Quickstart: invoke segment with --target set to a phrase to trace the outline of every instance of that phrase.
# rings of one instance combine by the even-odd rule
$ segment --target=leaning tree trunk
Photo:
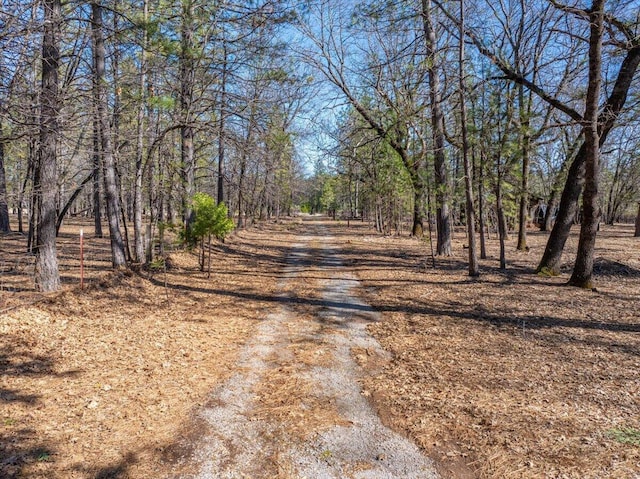
[[[85,185],[91,181],[94,175],[93,169],[90,174],[78,185],[65,204],[61,209],[57,216],[56,227],[56,235],[58,235],[61,226],[64,218],[75,201],[84,189]]]
[[[599,164],[600,151],[599,145],[598,111],[602,77],[602,50],[604,23],[604,0],[594,0],[590,15],[589,70],[589,76],[584,119],[585,144],[586,148],[585,169],[585,184],[583,198],[583,214],[577,254],[573,273],[569,281],[570,285],[586,288],[592,288],[592,279],[595,243],[600,215],[598,188]]]
[[[584,183],[585,163],[587,153],[586,138],[570,166],[561,199],[557,217],[546,246],[544,254],[536,270],[546,274],[559,274],[560,263],[564,246],[569,235],[577,209],[577,204]],[[640,62],[640,46],[635,46],[629,50],[623,61],[612,91],[599,117],[599,137],[598,146],[602,147],[624,105],[636,71]]]
[[[56,207],[57,167],[56,144],[60,133],[58,120],[59,112],[58,73],[60,54],[59,50],[61,17],[61,0],[43,0],[44,22],[42,56],[41,102],[40,119],[39,166],[34,189],[40,195],[36,243],[35,280],[36,288],[40,291],[47,292],[59,289],[60,283],[56,246]]]
[[[113,267],[118,268],[126,266],[126,257],[119,220],[120,206],[111,138],[109,121],[107,117],[107,107],[108,101],[105,86],[105,57],[106,53],[103,36],[102,6],[94,1],[91,5],[92,9],[92,29],[94,54],[94,96],[100,142],[100,152],[104,169],[104,178],[106,198],[107,214],[108,218]]]

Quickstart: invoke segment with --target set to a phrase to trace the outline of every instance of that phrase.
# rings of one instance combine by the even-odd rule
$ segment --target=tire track
[[[234,375],[212,394],[212,405],[201,413],[212,431],[199,447],[196,458],[202,466],[198,479],[221,478],[327,478],[382,479],[390,478],[425,479],[437,477],[432,462],[411,442],[384,426],[364,396],[358,382],[360,370],[352,356],[352,348],[359,348],[383,357],[384,351],[366,332],[367,323],[378,320],[378,313],[358,297],[359,282],[340,262],[334,238],[329,237],[323,229],[316,228],[313,236],[304,236],[304,242],[292,246],[279,286],[281,305],[260,324],[254,337],[243,349]],[[323,366],[300,364],[291,369],[291,381],[299,380],[312,385],[310,393],[314,400],[329,405],[336,410],[341,420],[306,433],[304,440],[292,435],[278,418],[255,414],[261,409],[261,398],[255,392],[273,370],[292,360],[289,350],[301,338],[312,342],[319,353],[332,355]],[[311,318],[286,305],[290,297],[286,290],[295,290],[297,282],[312,269],[324,273],[316,286],[321,306],[314,300],[315,314]],[[311,255],[311,243],[322,245],[321,254]],[[304,409],[295,413],[305,414]]]

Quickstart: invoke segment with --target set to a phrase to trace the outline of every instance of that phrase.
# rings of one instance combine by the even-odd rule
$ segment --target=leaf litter
[[[637,431],[640,391],[639,367],[640,249],[630,227],[604,227],[599,234],[596,266],[597,292],[564,287],[568,271],[558,278],[544,278],[531,274],[547,237],[530,231],[530,253],[521,253],[509,242],[507,272],[497,270],[497,239],[489,238],[489,259],[481,261],[483,275],[475,281],[466,276],[463,234],[457,233],[452,258],[436,258],[437,270],[431,269],[427,245],[411,238],[374,235],[366,224],[329,222],[324,226],[338,239],[340,260],[364,284],[364,300],[380,313],[380,320],[366,327],[389,354],[382,359],[364,347],[354,346],[351,356],[370,374],[361,376],[361,392],[387,425],[411,438],[436,461],[443,477],[498,477],[637,478],[640,473],[640,452],[637,445],[618,441],[612,431]],[[211,403],[211,393],[234,374],[239,351],[251,340],[260,321],[276,308],[277,286],[288,250],[308,227],[298,222],[265,225],[241,231],[214,252],[215,269],[209,282],[197,269],[197,255],[172,250],[167,272],[109,273],[108,239],[87,238],[87,289],[79,290],[76,235],[81,224],[65,225],[60,244],[64,291],[48,296],[33,292],[31,258],[20,253],[24,239],[16,233],[0,238],[1,289],[0,470],[2,477],[82,478],[87,477],[190,477],[201,465],[183,459],[193,457],[192,447],[210,432],[198,414]],[[317,323],[305,332],[296,322],[287,326],[298,341],[287,345],[283,354],[266,358],[273,365],[266,382],[257,381],[252,391],[262,399],[254,419],[277,415],[284,431],[291,437],[306,437],[309,431],[342,424],[340,414],[320,397],[313,398],[314,385],[300,373],[302,367],[324,368],[336,346],[318,332],[327,325]],[[322,301],[312,283],[325,281],[326,272],[309,270],[305,279],[289,286],[297,315],[314,315]],[[272,458],[276,477],[297,477],[276,450]],[[578,242],[574,235],[567,244],[564,263],[569,265]],[[334,453],[328,449],[321,458],[330,462]],[[321,254],[321,245],[311,245],[312,254]]]

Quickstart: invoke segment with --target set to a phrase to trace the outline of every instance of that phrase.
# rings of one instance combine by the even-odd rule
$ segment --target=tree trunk
[[[10,225],[8,208],[7,195],[6,181],[4,161],[5,151],[5,143],[0,138],[0,231],[5,233],[10,232]],[[0,125],[0,136],[3,128]]]
[[[207,274],[207,278],[210,278],[211,268],[211,250],[212,236],[210,233],[208,236],[208,261]]]
[[[506,269],[506,251],[505,242],[508,236],[505,214],[503,204],[502,177],[499,175],[496,185],[496,209],[498,225],[498,232],[500,248],[500,269],[502,270]]]
[[[638,209],[636,218],[635,223],[635,228],[634,237],[640,237],[640,203],[638,203]]]
[[[595,0],[590,11],[589,76],[584,119],[584,128],[586,152],[585,165],[585,182],[583,198],[583,215],[576,259],[573,273],[569,281],[570,285],[586,288],[593,288],[592,278],[595,244],[600,216],[600,210],[598,202],[598,194],[599,158],[600,154],[599,143],[598,110],[602,79],[602,48],[604,24],[604,0]]]
[[[102,7],[99,3],[92,2],[92,30],[94,53],[94,94],[100,143],[100,154],[104,168],[104,178],[106,199],[113,267],[118,268],[126,266],[126,259],[119,218],[120,206],[114,160],[109,121],[107,115],[108,101],[105,86],[105,57],[106,53],[103,36]]]
[[[608,191],[607,200],[607,207],[605,221],[607,225],[613,226],[617,215],[618,205],[617,201],[614,198],[614,194],[618,185],[620,174],[620,163],[616,162],[616,167],[612,181]]]
[[[238,217],[237,224],[237,228],[241,229],[245,227],[244,216],[244,212],[246,209],[245,202],[243,196],[244,183],[246,166],[246,153],[242,152],[240,160],[240,166],[238,182],[237,203],[237,211]]]
[[[465,9],[464,0],[460,0],[460,24],[459,29],[460,33],[459,52],[459,86],[462,151],[463,163],[465,178],[466,211],[467,233],[469,245],[468,252],[468,274],[473,277],[479,275],[479,269],[476,248],[475,221],[475,212],[473,192],[473,171],[469,156],[469,146],[467,126],[466,103],[465,71],[464,31]]]
[[[225,152],[225,130],[226,108],[226,92],[227,70],[227,46],[225,41],[223,38],[223,59],[221,85],[220,100],[220,113],[218,137],[218,167],[217,190],[217,203],[220,204],[224,202],[224,174]]]
[[[93,167],[94,171],[93,180],[93,205],[94,225],[95,235],[98,239],[103,237],[102,224],[102,198],[100,185],[103,177],[103,167],[100,152],[100,146],[99,127],[97,119],[97,112],[94,112],[93,129]]]
[[[19,193],[18,204],[18,231],[23,234],[24,230],[23,219],[24,202],[27,191],[27,186],[30,181],[33,188],[33,173],[37,159],[37,131],[31,130],[28,135],[27,148],[27,170]],[[37,96],[36,92],[38,88],[36,80],[36,75],[33,75],[33,81],[30,108],[29,121],[35,126],[38,121],[38,113]],[[29,243],[27,250],[30,251]],[[32,231],[29,230],[29,237]],[[29,223],[31,219],[29,216]]]
[[[17,203],[18,215],[18,232],[22,233],[24,232],[23,217],[24,203],[25,195],[27,190],[27,186],[32,178],[35,150],[35,143],[30,137],[29,143],[29,147],[27,169],[19,194]]]
[[[485,155],[482,151],[480,154],[480,164],[478,169],[479,173],[478,188],[478,203],[479,207],[478,211],[479,217],[480,253],[480,259],[487,259],[486,244],[485,202],[484,193],[484,173]]]
[[[27,251],[31,253],[37,253],[37,228],[38,226],[42,200],[41,189],[41,177],[40,173],[41,169],[41,158],[40,160],[42,146],[38,144],[35,154],[31,181],[32,185],[30,207],[27,246]],[[56,116],[56,123],[58,120]]]
[[[133,262],[133,258],[131,254],[130,247],[129,232],[127,224],[127,217],[126,210],[128,209],[125,201],[122,196],[122,189],[120,181],[117,181],[117,190],[119,194],[120,213],[122,221],[123,241],[126,259],[129,262]],[[121,176],[116,169],[116,179],[119,180]]]
[[[94,171],[92,171],[78,186],[67,201],[63,208],[60,211],[57,216],[56,229],[56,235],[58,235],[61,226],[65,216],[73,204],[84,188],[87,183],[92,180],[94,175]]]
[[[146,58],[147,36],[148,4],[148,0],[143,0],[143,21],[145,25],[143,34],[139,76],[140,102],[138,106],[136,154],[135,171],[134,196],[133,200],[134,206],[134,215],[133,219],[134,233],[134,256],[136,262],[141,263],[145,260],[145,249],[143,239],[142,210],[143,198],[142,194],[143,178],[144,133],[146,101]]]
[[[194,36],[193,4],[190,0],[186,0],[183,4],[181,37],[180,71],[181,75],[180,108],[182,125],[180,129],[181,139],[181,172],[184,189],[182,199],[182,219],[187,240],[191,242],[191,225],[193,220],[192,215],[191,201],[195,191],[195,166],[194,143],[194,129],[192,125],[192,108],[195,77],[195,70],[193,54],[194,44],[193,34]]]
[[[530,119],[530,112],[531,98],[525,99],[524,86],[519,84],[519,99],[521,138],[522,172],[519,211],[519,220],[517,245],[516,249],[520,251],[528,251],[526,232],[526,225],[528,217],[529,187],[530,150],[531,146]]]
[[[147,263],[152,263],[154,255],[154,235],[157,229],[159,237],[162,233],[164,228],[162,224],[163,218],[162,198],[163,192],[162,186],[164,175],[164,171],[162,165],[162,157],[160,149],[153,151],[151,148],[147,153],[147,178],[149,217],[149,221],[147,225],[147,240],[146,259]],[[159,115],[158,110],[152,110],[154,114],[154,120],[155,137],[158,137]],[[148,84],[147,96],[151,97],[150,84]],[[156,176],[156,164],[154,160],[154,154],[157,159],[157,179]],[[160,237],[159,242],[160,249],[164,248]]]
[[[544,254],[536,270],[546,274],[559,274],[559,270],[563,249],[571,229],[577,208],[577,204],[584,183],[585,165],[587,152],[586,139],[581,145],[569,169],[556,220],[546,246]],[[626,101],[627,96],[640,60],[640,45],[630,49],[623,61],[612,91],[604,107],[599,116],[598,123],[600,128],[598,146],[602,147],[620,112]]]
[[[56,218],[57,168],[57,139],[60,135],[58,119],[60,111],[58,85],[58,72],[60,55],[59,48],[61,32],[61,0],[43,0],[44,22],[42,53],[42,70],[39,155],[38,154],[39,168],[33,190],[40,194],[36,242],[35,283],[38,290],[44,292],[54,291],[60,288],[60,282],[56,246]]]
[[[424,235],[424,216],[425,192],[425,188],[420,181],[420,188],[414,188],[414,200],[412,234],[413,237],[422,238]]]
[[[444,146],[445,141],[444,118],[441,103],[442,103],[440,82],[436,56],[437,43],[435,30],[431,16],[431,0],[422,0],[422,12],[427,54],[430,104],[434,150],[435,183],[437,235],[437,255],[451,256],[451,238],[452,234],[449,215],[449,189]]]

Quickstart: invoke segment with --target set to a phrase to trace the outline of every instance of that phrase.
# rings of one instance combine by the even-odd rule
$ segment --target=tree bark
[[[226,109],[226,92],[227,70],[227,47],[226,42],[223,38],[223,59],[221,85],[220,100],[220,113],[218,137],[218,166],[217,189],[217,203],[220,204],[224,202],[224,180],[225,158],[225,131]]]
[[[478,170],[479,174],[478,183],[478,204],[480,245],[480,259],[487,259],[486,244],[486,239],[485,208],[484,185],[484,176],[485,152],[480,152],[480,164]]]
[[[621,163],[617,162],[613,178],[610,186],[608,191],[607,200],[607,207],[605,221],[607,225],[613,226],[616,219],[618,210],[620,205],[616,199],[614,194],[618,185],[620,177],[620,164]]]
[[[598,110],[602,79],[602,49],[604,25],[604,0],[595,0],[590,11],[589,69],[584,121],[585,149],[585,182],[583,198],[583,213],[577,254],[573,273],[568,284],[589,289],[593,287],[592,279],[595,243],[600,215],[600,208],[598,202],[598,194],[599,158],[600,154],[599,143]]]
[[[638,203],[638,209],[636,218],[635,223],[635,228],[634,237],[640,237],[640,203]]]
[[[412,236],[419,238],[422,238],[424,235],[424,215],[423,211],[425,202],[425,191],[424,186],[420,188],[414,188],[414,206],[412,232]]]
[[[27,170],[20,189],[17,203],[18,223],[18,232],[23,233],[24,231],[23,218],[24,202],[25,194],[27,190],[27,186],[32,178],[34,159],[35,141],[30,137],[29,142],[27,165]]]
[[[101,188],[100,186],[103,174],[103,167],[100,152],[100,148],[99,127],[97,117],[97,112],[94,111],[93,130],[93,165],[94,171],[92,188],[93,200],[94,229],[96,238],[103,238],[102,223],[102,201]]]
[[[134,256],[136,262],[141,263],[145,261],[145,246],[143,240],[142,209],[143,199],[142,191],[143,181],[144,130],[145,120],[146,98],[146,56],[147,40],[148,0],[143,0],[143,17],[144,29],[141,50],[139,79],[140,99],[140,104],[138,105],[137,128],[136,156],[135,169],[134,198],[134,213],[133,217],[134,235]]]
[[[520,251],[526,251],[529,249],[527,245],[526,225],[528,217],[529,186],[530,153],[531,143],[530,122],[531,111],[530,113],[531,97],[525,100],[524,85],[519,85],[519,109],[521,136],[522,173],[519,209],[519,221],[517,245],[516,249]]]
[[[112,257],[112,264],[114,268],[120,268],[126,266],[126,258],[119,218],[120,206],[114,160],[109,121],[107,117],[107,107],[108,103],[105,85],[105,57],[106,53],[103,36],[102,6],[96,2],[92,2],[92,23],[91,21],[94,52],[94,94],[100,143],[100,154],[104,168],[104,177],[107,209]]]
[[[33,161],[32,180],[31,178],[32,185],[30,206],[27,245],[27,251],[31,253],[37,253],[37,230],[38,226],[42,200],[41,190],[41,177],[40,173],[41,169],[41,162],[40,158],[41,152],[41,145],[38,144]]]
[[[504,209],[503,201],[502,178],[501,174],[499,174],[496,184],[496,188],[495,192],[496,196],[496,210],[498,225],[498,232],[500,248],[500,269],[502,270],[506,269],[506,250],[505,243],[508,237],[508,234]]]
[[[560,271],[560,265],[563,249],[570,232],[577,209],[577,204],[584,184],[585,164],[587,151],[585,139],[581,145],[569,169],[564,189],[561,198],[557,217],[546,246],[544,254],[537,268],[537,272],[557,275]],[[640,46],[635,46],[628,51],[623,61],[612,91],[598,119],[599,131],[599,148],[604,144],[609,133],[613,127],[626,101],[628,93],[640,60]]]
[[[469,152],[470,148],[468,139],[466,103],[465,72],[464,27],[465,15],[465,7],[464,0],[460,0],[460,31],[459,54],[459,87],[462,152],[465,180],[466,210],[467,232],[469,246],[468,251],[468,274],[473,277],[479,275],[479,269],[476,248],[475,219],[475,212],[473,192],[473,172],[469,156]]]
[[[0,232],[11,232],[8,209],[7,194],[4,160],[5,152],[5,143],[0,138]],[[0,136],[3,128],[0,125]]]
[[[428,65],[429,93],[434,149],[434,156],[437,235],[437,244],[436,249],[438,255],[451,256],[451,238],[452,234],[449,215],[449,189],[444,146],[445,141],[444,116],[442,109],[441,89],[436,54],[437,43],[436,34],[431,15],[431,0],[422,0],[422,13]]]
[[[57,139],[60,135],[58,118],[60,109],[58,85],[58,72],[60,56],[59,48],[62,16],[60,0],[43,0],[44,22],[42,53],[41,103],[40,118],[40,136],[38,160],[39,164],[34,190],[39,196],[38,202],[39,206],[36,240],[35,283],[38,291],[47,292],[58,290],[60,285],[56,245],[56,218],[57,170]]]
[[[181,138],[181,172],[184,189],[182,199],[182,218],[187,240],[191,242],[191,225],[193,220],[192,215],[191,201],[195,191],[195,165],[194,142],[194,129],[192,125],[192,109],[195,75],[195,71],[193,55],[194,41],[193,37],[194,33],[193,4],[190,0],[184,0],[183,5],[181,35],[180,71],[181,75],[180,108],[182,125],[180,130]]]

